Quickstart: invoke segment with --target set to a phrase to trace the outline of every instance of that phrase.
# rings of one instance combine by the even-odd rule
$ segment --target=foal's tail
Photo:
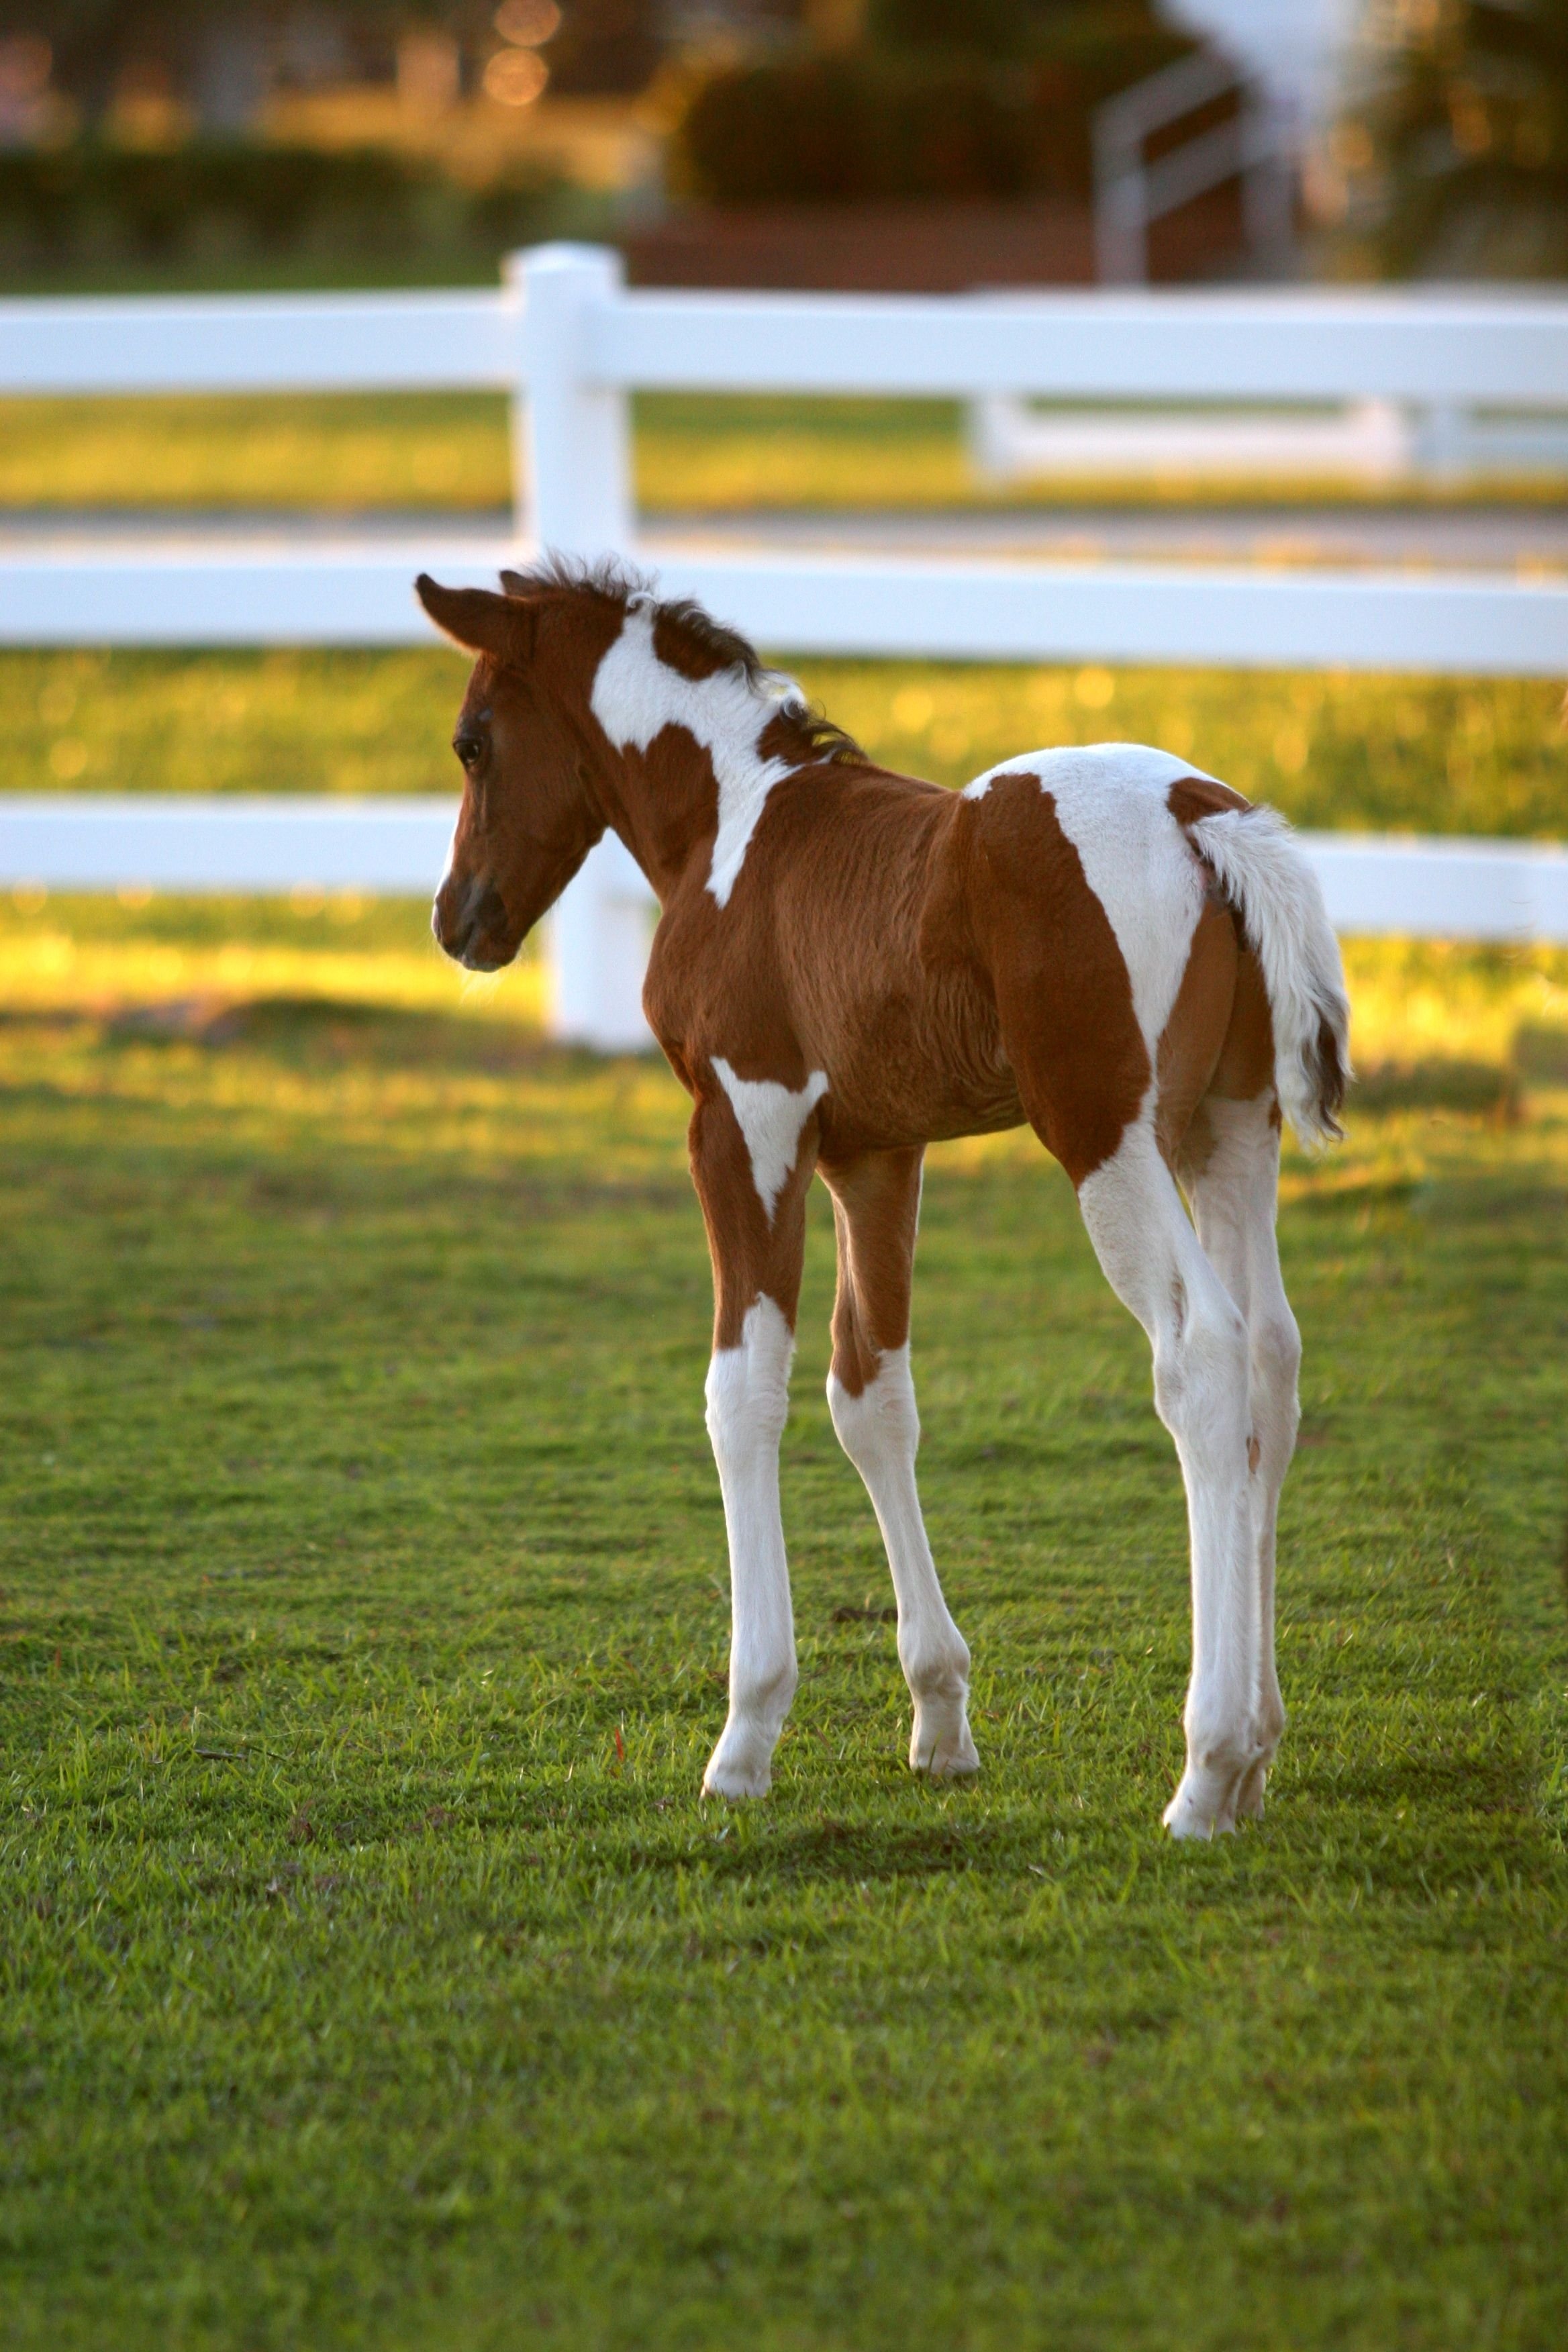
[[[1275,1081],[1281,1108],[1304,1144],[1323,1143],[1342,1135],[1337,1117],[1352,1074],[1348,1048],[1349,1009],[1338,942],[1331,926],[1320,883],[1286,820],[1267,805],[1222,810],[1190,824],[1187,835],[1237,916],[1260,966],[1271,1013],[1275,1044]]]

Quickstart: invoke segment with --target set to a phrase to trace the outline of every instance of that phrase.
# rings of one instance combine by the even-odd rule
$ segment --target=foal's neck
[[[716,661],[663,627],[655,606],[634,600],[616,637],[600,660],[591,688],[590,709],[616,754],[607,793],[607,816],[663,899],[704,851],[705,886],[720,907],[727,903],[772,786],[809,761],[788,739],[790,714],[804,708],[797,687],[778,674]]]

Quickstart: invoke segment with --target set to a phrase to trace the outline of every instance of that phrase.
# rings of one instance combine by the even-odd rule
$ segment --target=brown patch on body
[[[997,776],[978,803],[980,852],[972,869],[972,924],[985,943],[1004,1043],[1029,1121],[1077,1185],[1112,1156],[1142,1106],[1152,1074],[1136,1017],[1129,976],[1109,918],[1084,875],[1078,851],[1063,832],[1051,797],[1033,772]]]
[[[795,1325],[804,1255],[805,1198],[816,1164],[819,1118],[814,1110],[803,1125],[795,1162],[777,1199],[771,1222],[758,1194],[749,1148],[731,1103],[714,1079],[700,1090],[689,1130],[690,1167],[708,1233],[715,1293],[714,1349],[730,1349],[742,1344],[745,1317],[760,1297],[767,1297],[781,1309],[792,1332]]]
[[[1176,999],[1159,1042],[1157,1058],[1156,1140],[1168,1166],[1173,1164],[1200,1102],[1209,1090],[1220,1058],[1232,1014],[1239,953],[1229,909],[1212,893],[1194,929]]]
[[[1233,1009],[1209,1091],[1225,1100],[1253,1100],[1274,1084],[1275,1040],[1266,985],[1258,961],[1252,950],[1244,948],[1238,955]]]
[[[881,1353],[902,1347],[909,1338],[911,1282],[923,1152],[919,1149],[868,1153],[832,1165],[825,1158],[820,1170],[834,1201],[838,1276],[832,1325],[832,1371],[850,1396],[858,1396],[876,1376]]]

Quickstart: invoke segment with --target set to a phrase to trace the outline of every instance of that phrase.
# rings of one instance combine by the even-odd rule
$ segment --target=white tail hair
[[[1287,821],[1269,806],[1223,810],[1196,820],[1187,827],[1189,838],[1243,924],[1247,942],[1258,959],[1270,1008],[1275,1039],[1275,1081],[1280,1107],[1304,1145],[1323,1144],[1342,1134],[1337,1117],[1351,1074],[1348,1047],[1349,1008],[1338,941],[1330,922],[1321,886]]]

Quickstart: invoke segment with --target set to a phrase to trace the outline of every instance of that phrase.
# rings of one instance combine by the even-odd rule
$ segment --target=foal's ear
[[[467,650],[487,654],[501,664],[520,665],[530,657],[533,645],[533,613],[529,606],[513,598],[477,588],[447,588],[422,572],[414,584],[424,609],[439,628]]]

